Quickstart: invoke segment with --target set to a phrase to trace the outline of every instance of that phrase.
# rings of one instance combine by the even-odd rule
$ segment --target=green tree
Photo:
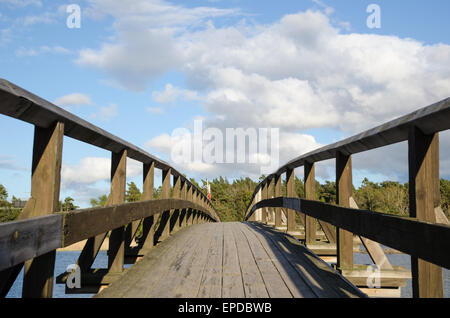
[[[60,210],[65,212],[75,210],[79,208],[79,206],[74,205],[74,199],[71,197],[66,197],[62,203],[60,200]]]
[[[126,202],[135,202],[140,200],[141,196],[141,192],[134,182],[131,182],[127,184],[128,186],[128,188],[126,192]]]
[[[97,199],[93,198],[90,199],[90,203],[92,207],[94,207],[105,206],[108,198],[106,194],[99,196]]]
[[[4,207],[9,206],[9,202],[7,200],[8,197],[8,193],[5,187],[1,184],[0,185],[0,207]]]

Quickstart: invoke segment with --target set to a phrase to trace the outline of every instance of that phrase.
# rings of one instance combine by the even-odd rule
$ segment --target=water
[[[75,264],[80,254],[79,251],[56,252],[55,273],[55,277],[66,271],[67,267],[72,264]],[[61,284],[54,284],[53,295],[54,298],[86,298],[91,297],[95,294],[65,294],[65,285]],[[401,254],[387,254],[387,256],[392,265],[404,266],[407,270],[411,268],[409,255]],[[12,287],[7,296],[7,298],[20,298],[22,293],[23,271],[22,270]],[[93,268],[107,268],[107,256],[106,251],[100,251],[93,265]],[[444,298],[450,298],[450,270],[446,269],[443,269],[444,289]],[[354,260],[355,264],[373,264],[368,254],[362,253],[354,253]],[[412,295],[411,279],[407,279],[407,286],[402,288],[402,297],[408,298],[413,296]],[[127,265],[124,267],[128,267],[131,265]]]
[[[80,254],[80,251],[65,251],[56,253],[55,268],[54,274],[55,278],[62,273],[66,272],[68,265],[75,264]],[[95,294],[65,294],[65,284],[58,284],[54,283],[53,296],[55,298],[88,298],[93,296]],[[22,295],[23,273],[23,268],[21,272],[15,282],[8,293],[7,298],[20,298]],[[106,251],[100,251],[97,256],[93,265],[93,268],[107,268],[107,255]]]
[[[410,271],[411,267],[410,256],[405,254],[386,254],[388,259],[393,266],[403,266]],[[444,298],[450,298],[450,270],[443,268]],[[354,253],[354,264],[373,264],[368,254],[362,253]],[[408,279],[405,287],[402,287],[401,292],[401,298],[412,298],[412,284],[411,279]]]

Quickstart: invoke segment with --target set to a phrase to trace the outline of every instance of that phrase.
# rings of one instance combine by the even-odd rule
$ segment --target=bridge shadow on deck
[[[236,222],[232,223],[210,223],[194,225],[180,230],[154,248],[140,261],[125,272],[120,279],[94,297],[146,297],[163,298],[167,297],[202,298],[320,298],[363,297],[366,296],[352,285],[327,264],[289,235],[262,224],[245,222]]]

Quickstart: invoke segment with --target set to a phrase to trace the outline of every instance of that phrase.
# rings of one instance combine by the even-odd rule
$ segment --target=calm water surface
[[[55,277],[64,272],[66,272],[67,267],[72,264],[75,264],[80,252],[74,251],[70,251],[66,252],[56,252]],[[94,294],[74,294],[76,295],[65,294],[65,286],[61,284],[54,284],[53,297],[58,298],[83,298],[92,297]],[[404,266],[405,268],[410,269],[410,259],[409,255],[399,254],[387,254],[387,256],[392,265]],[[13,298],[21,298],[21,293],[23,278],[23,269],[7,296]],[[107,268],[107,256],[106,251],[100,251],[94,263],[93,268]],[[450,298],[450,271],[446,269],[443,270],[444,282],[444,295],[446,298]],[[368,254],[358,253],[354,253],[354,263],[357,264],[373,264],[372,263]],[[411,280],[410,278],[407,282],[407,286],[402,288],[402,297],[412,297]]]

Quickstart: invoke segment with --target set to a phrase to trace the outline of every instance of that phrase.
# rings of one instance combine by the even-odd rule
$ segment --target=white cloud
[[[118,116],[118,106],[115,104],[110,104],[110,105],[102,107],[95,113],[91,114],[91,119],[98,119],[102,121],[109,121]]]
[[[102,157],[86,157],[81,159],[79,163],[75,165],[71,164],[63,163],[61,170],[62,183],[64,188],[69,188],[80,185],[91,185],[101,181],[109,181],[111,173],[111,159]],[[127,177],[134,177],[142,174],[142,164],[132,159],[127,159]]]
[[[73,93],[71,94],[65,95],[56,99],[54,102],[56,105],[64,107],[73,106],[88,105],[92,105],[92,101],[90,97],[87,95],[80,93]]]
[[[328,128],[340,130],[348,134],[357,133],[447,97],[450,84],[450,46],[446,44],[428,45],[413,39],[385,35],[341,33],[340,27],[349,28],[348,24],[332,19],[333,9],[319,1],[314,1],[325,12],[310,10],[287,15],[269,25],[249,24],[244,21],[219,27],[214,26],[214,18],[222,16],[236,15],[239,10],[223,11],[213,8],[186,8],[163,1],[135,1],[132,7],[128,1],[91,0],[91,8],[114,18],[112,39],[100,47],[82,50],[78,58],[80,64],[101,69],[113,79],[130,90],[145,90],[152,80],[170,70],[182,72],[186,79],[186,87],[177,87],[168,83],[163,91],[153,93],[153,99],[162,103],[173,103],[180,99],[194,100],[206,110],[208,126],[223,129],[227,127],[277,127],[286,138],[284,152],[288,153],[297,144],[292,140],[304,130],[314,128]],[[154,137],[148,145],[167,153],[170,135]],[[289,154],[293,156],[303,151],[294,148]],[[307,144],[317,146],[311,139]],[[297,140],[308,140],[305,136]]]
[[[191,90],[183,89],[176,87],[169,83],[165,85],[165,90],[161,92],[159,91],[154,91],[152,94],[153,99],[157,102],[162,103],[174,103],[180,98],[187,100],[198,100],[200,99],[196,92]]]

